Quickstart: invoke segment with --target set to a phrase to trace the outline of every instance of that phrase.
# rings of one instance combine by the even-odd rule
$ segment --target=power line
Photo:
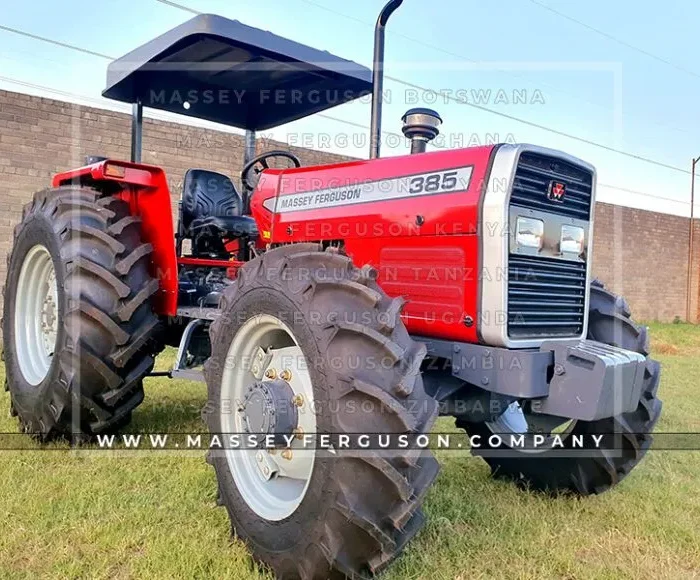
[[[156,0],[164,4],[187,11],[193,14],[197,15],[201,14],[201,12],[191,8],[181,5],[178,4],[169,0]]]
[[[469,103],[459,99],[443,91],[437,91],[411,83],[402,80],[396,77],[386,75],[385,78],[402,85],[429,93],[441,94],[445,98],[456,103],[470,107],[535,128],[542,130],[614,153],[619,154],[640,161],[646,162],[653,165],[685,174],[690,174],[690,171],[683,168],[668,164],[636,154],[627,152],[555,129],[505,113],[500,112],[473,103]],[[191,8],[179,4],[170,0],[155,0],[158,2],[193,13],[202,14],[201,12],[195,11]]]
[[[386,78],[403,85],[420,90],[432,92],[443,95],[447,99],[453,101],[458,104],[464,105],[535,128],[542,130],[608,151],[615,153],[637,160],[682,173],[687,174],[691,174],[688,170],[636,154],[625,151],[559,130],[548,127],[535,122],[519,118],[509,114],[497,111],[472,103],[465,102],[445,92],[432,90],[386,75]]]
[[[48,43],[53,45],[78,51],[85,54],[98,57],[105,59],[112,60],[112,58],[102,53],[97,52],[79,47],[66,43],[34,34],[24,31],[9,27],[4,25],[0,25],[0,29],[19,35]]]
[[[388,33],[402,38],[419,45],[456,58],[465,62],[476,64],[480,64],[480,61],[468,58],[463,55],[445,49],[425,42],[392,29]],[[612,110],[599,103],[573,92],[567,91],[556,85],[540,81],[538,84],[551,90],[568,96],[576,100],[587,103],[595,107],[607,111]],[[366,26],[375,26],[371,23],[328,7],[313,0],[298,0],[307,4]],[[644,122],[666,129],[685,134],[691,134],[691,132],[682,128],[667,124],[647,119]],[[516,71],[507,71],[511,74],[525,78],[526,76]],[[171,0],[157,0],[172,6],[177,7]],[[636,117],[623,111],[622,115],[632,118]],[[192,12],[192,9],[184,7],[189,11]]]
[[[111,61],[115,60],[115,57],[59,41],[2,25],[0,25],[0,29],[50,44],[79,52]],[[369,130],[368,126],[323,113],[316,113],[319,117],[363,129]],[[171,6],[192,11],[192,9],[180,6],[168,0],[157,0],[163,3]],[[393,132],[387,131],[382,131],[383,134],[401,138],[403,138],[403,136]],[[15,81],[20,85],[23,81]],[[7,77],[1,77],[7,79]]]
[[[640,161],[646,162],[663,168],[690,175],[690,171],[640,155],[628,152],[605,145],[527,120],[472,103],[468,103],[454,97],[442,91],[436,91],[387,75],[386,78],[407,87],[443,95],[447,99],[459,104],[464,105],[535,128],[615,153]],[[111,61],[114,57],[101,53],[3,25],[0,25],[0,29],[23,36]],[[157,2],[195,14],[201,14],[201,12],[169,0],[156,0]],[[329,115],[319,114],[318,116],[331,120],[352,125],[358,125]],[[395,133],[383,132],[393,136],[400,136]],[[348,17],[360,22],[363,22],[353,17]],[[529,1],[539,4],[536,0]]]
[[[29,37],[34,39],[108,60],[114,60],[114,57],[48,38],[0,25],[0,29],[7,30],[16,34]],[[65,97],[81,99],[104,106],[101,100],[24,81],[0,75],[0,81],[3,81],[60,95]],[[564,133],[502,113],[476,105],[469,105],[523,123],[549,131],[556,132],[564,136],[602,147],[606,146],[587,141],[575,136]],[[602,183],[598,183],[601,186],[647,197],[679,203],[688,203],[676,199]],[[323,113],[318,113],[317,116],[343,124],[367,130],[368,126]],[[430,90],[387,76],[391,80],[421,90]],[[402,138],[400,134],[387,131],[383,131],[384,134]],[[637,157],[643,161],[659,164],[660,162],[642,157]],[[167,121],[171,119],[165,116],[152,115],[154,118]],[[690,172],[675,167],[662,164],[662,166],[681,171],[690,174]],[[176,7],[180,7],[169,0],[156,0]],[[611,149],[609,150],[627,155],[633,155],[626,152]],[[454,99],[461,104],[466,104],[461,101]]]
[[[682,72],[700,79],[700,74],[685,68],[664,58],[639,47],[631,44],[608,33],[592,26],[573,17],[559,11],[537,0],[529,0],[531,3],[560,17],[570,21],[595,33],[605,38],[642,54],[646,56]]]
[[[0,81],[44,91],[67,98],[78,99],[93,103],[99,106],[104,106],[103,102],[96,98],[61,90],[0,75]],[[650,198],[658,199],[688,205],[690,202],[631,189],[625,188],[610,184],[599,182],[598,186],[626,192]],[[326,116],[328,119],[365,129],[369,129],[367,126],[331,116]],[[172,122],[172,119],[164,115],[155,115],[150,111],[150,116],[158,120]],[[115,108],[121,109],[121,112],[128,114],[128,106],[121,103],[115,103]],[[398,134],[392,133],[387,134],[399,136]]]
[[[685,205],[690,205],[690,201],[653,194],[610,184],[598,182],[597,186],[638,195],[650,198],[663,200]]]

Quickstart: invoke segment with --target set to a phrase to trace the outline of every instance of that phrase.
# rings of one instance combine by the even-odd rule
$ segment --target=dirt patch
[[[681,352],[679,347],[671,343],[666,342],[659,340],[652,340],[652,350],[661,354],[670,355],[677,355]]]

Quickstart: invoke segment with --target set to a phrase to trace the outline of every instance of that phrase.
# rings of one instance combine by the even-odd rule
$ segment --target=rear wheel
[[[205,366],[209,395],[205,417],[212,433],[314,434],[427,432],[431,427],[437,414],[437,403],[424,392],[419,368],[426,348],[411,340],[400,319],[403,301],[389,299],[375,282],[373,269],[356,269],[347,256],[324,250],[314,244],[298,244],[272,250],[245,265],[239,273],[238,283],[227,290],[222,300],[222,316],[211,325],[212,356]],[[216,471],[221,503],[226,507],[236,535],[248,543],[255,557],[270,566],[280,578],[356,578],[372,576],[396,557],[424,523],[420,504],[438,472],[438,463],[428,451],[366,451],[361,455],[338,449],[335,456],[305,448],[296,440],[289,449],[212,451],[209,458]]]
[[[573,421],[555,424],[540,415],[529,413],[526,405],[515,402],[499,417],[492,422],[474,423],[458,420],[456,425],[463,428],[471,435],[480,435],[483,441],[493,434],[526,433],[559,434],[566,447],[570,440],[566,435],[575,434],[616,434],[605,436],[600,448],[588,450],[584,456],[580,454],[563,456],[560,449],[549,450],[545,445],[537,449],[510,449],[504,445],[501,449],[508,452],[500,456],[484,456],[494,476],[513,480],[524,486],[543,491],[566,491],[586,495],[603,492],[620,482],[642,459],[652,444],[652,432],[661,412],[662,403],[657,396],[660,374],[660,364],[649,357],[647,329],[637,325],[631,320],[629,308],[625,300],[606,290],[600,282],[594,281],[591,286],[588,339],[638,352],[647,357],[642,395],[636,410],[611,418],[591,422]]]
[[[140,218],[130,216],[127,203],[86,188],[63,187],[37,193],[24,210],[22,221],[15,230],[13,249],[8,258],[8,271],[4,294],[3,336],[6,371],[6,389],[10,391],[12,413],[18,416],[23,430],[45,440],[60,435],[91,435],[115,430],[130,421],[132,410],[143,401],[142,377],[152,369],[159,320],[151,310],[150,299],[158,288],[158,282],[150,277],[148,269],[152,248],[140,240]]]

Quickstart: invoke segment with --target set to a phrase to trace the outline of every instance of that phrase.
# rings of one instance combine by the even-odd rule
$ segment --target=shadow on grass
[[[172,388],[162,387],[163,382],[169,379],[159,379],[157,388],[149,388],[149,381],[145,382],[146,397],[143,403],[135,410],[132,422],[127,430],[135,432],[164,433],[185,432],[202,433],[206,428],[201,418],[201,412],[206,402],[206,393],[202,386],[196,383],[185,383],[181,381],[171,381]]]

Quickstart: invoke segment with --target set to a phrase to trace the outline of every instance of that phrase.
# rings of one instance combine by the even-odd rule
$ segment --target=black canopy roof
[[[371,93],[372,85],[370,70],[358,64],[258,29],[215,15],[199,15],[111,63],[107,72],[107,86],[102,95],[108,98],[129,103],[141,102],[144,106],[208,120],[244,129],[264,130],[290,122]]]

